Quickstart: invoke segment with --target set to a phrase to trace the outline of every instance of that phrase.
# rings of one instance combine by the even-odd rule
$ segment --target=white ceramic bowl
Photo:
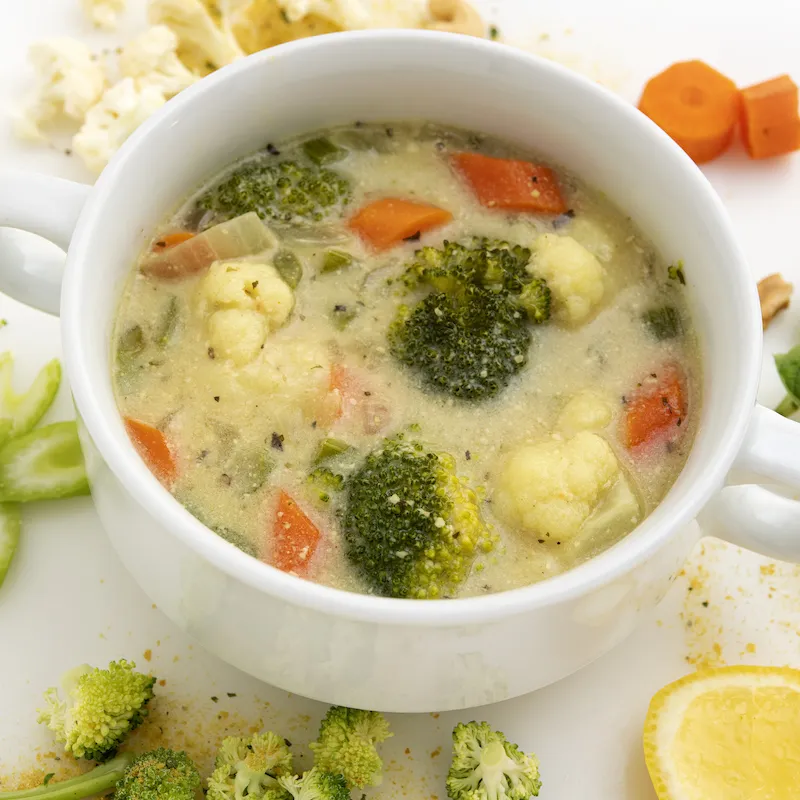
[[[758,486],[723,487],[734,464],[773,480],[800,484],[800,428],[754,405],[761,352],[761,325],[755,287],[720,201],[696,166],[669,139],[634,108],[603,89],[557,65],[498,44],[447,34],[388,31],[332,35],[288,44],[240,61],[182,93],[132,136],[92,188],[40,176],[0,176],[0,223],[37,232],[69,249],[60,307],[66,365],[78,411],[95,504],[120,558],[159,608],[212,652],[245,671],[286,690],[328,702],[389,711],[447,710],[503,700],[554,682],[593,660],[619,642],[663,597],[698,535],[693,521],[705,507],[709,530],[776,556],[800,556],[800,507]],[[354,120],[399,120],[421,118],[482,131],[543,152],[601,189],[648,234],[667,260],[683,259],[705,370],[700,426],[686,467],[664,502],[624,541],[573,571],[529,587],[487,597],[444,601],[405,601],[350,594],[294,578],[246,556],[202,526],[163,489],[132,449],[115,406],[110,376],[110,344],[115,308],[135,259],[157,223],[196,185],[239,156],[291,135]],[[0,271],[1,286],[24,300],[58,314],[57,300],[32,278]]]

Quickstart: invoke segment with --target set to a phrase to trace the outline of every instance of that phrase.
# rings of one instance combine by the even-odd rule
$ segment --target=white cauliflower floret
[[[616,245],[612,237],[601,227],[600,223],[579,214],[569,225],[569,234],[594,255],[602,262],[607,263],[611,260],[616,250]]]
[[[82,0],[83,10],[94,25],[101,29],[112,30],[116,28],[119,15],[125,11],[126,5],[126,0]]]
[[[132,78],[125,78],[105,92],[101,100],[88,111],[83,125],[73,139],[73,150],[84,161],[88,168],[96,173],[101,172],[109,160],[131,134],[149,117],[163,106],[166,101],[164,94],[158,87],[149,85],[138,88]]]
[[[216,23],[201,0],[151,0],[148,9],[148,21],[154,25],[164,25],[171,29],[177,37],[181,48],[191,53],[192,61],[200,63],[206,62],[213,68],[220,68],[244,56],[244,52],[237,42],[232,30],[229,10],[229,1],[221,0],[218,4],[220,11],[220,24]]]
[[[598,431],[607,427],[612,420],[613,412],[611,404],[602,396],[592,390],[585,390],[574,395],[562,410],[558,418],[557,427],[559,431],[571,435],[581,431]]]
[[[547,281],[552,293],[557,317],[569,323],[577,323],[586,319],[604,295],[603,268],[597,258],[573,238],[554,234],[543,234],[532,245],[533,258],[529,267],[530,271]]]
[[[507,460],[500,474],[492,505],[500,517],[513,527],[521,529],[537,538],[549,541],[564,542],[576,536],[605,493],[614,482],[620,471],[619,463],[609,444],[597,434],[581,431],[568,441],[554,439],[520,447]]]
[[[281,278],[273,265],[252,261],[214,262],[200,285],[200,298],[212,307],[223,308],[231,308],[257,311],[264,317],[270,330],[275,330],[285,323],[294,307],[294,295],[292,290]]]
[[[62,116],[81,123],[87,112],[102,96],[106,83],[105,70],[86,45],[79,41],[67,38],[53,38],[34,43],[30,48],[28,56],[37,73],[38,84],[22,115],[16,122],[16,131],[19,136],[31,140],[44,141],[46,137],[41,129],[45,124],[57,122]]]
[[[279,0],[280,5],[290,22],[295,22],[311,14],[316,15],[332,22],[343,29],[396,28],[421,28],[428,19],[428,0],[404,0],[400,3],[393,0]]]
[[[211,314],[208,320],[208,332],[210,345],[218,356],[231,359],[238,367],[251,362],[258,354],[264,344],[269,331],[267,322],[262,314],[255,310],[223,309]]]
[[[119,68],[122,76],[133,78],[138,86],[153,85],[158,87],[169,99],[201,78],[186,68],[177,56],[178,38],[172,30],[164,25],[154,25],[133,39],[123,48],[119,58]]]

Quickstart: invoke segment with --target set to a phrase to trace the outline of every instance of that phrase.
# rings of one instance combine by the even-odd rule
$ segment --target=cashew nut
[[[767,276],[758,283],[758,291],[761,308],[763,328],[766,328],[777,314],[788,307],[793,290],[793,285],[785,281],[779,273]]]
[[[428,7],[431,20],[426,26],[427,29],[432,30],[462,34],[485,38],[486,32],[486,27],[479,13],[468,3],[463,0],[429,0]]]

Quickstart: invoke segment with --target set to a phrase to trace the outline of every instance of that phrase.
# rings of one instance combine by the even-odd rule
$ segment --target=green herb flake
[[[55,776],[55,773],[49,773],[44,776],[44,778],[42,782],[42,786],[48,786],[51,781]]]
[[[684,271],[684,265],[682,259],[673,264],[668,267],[668,276],[670,280],[676,280],[682,285],[686,285],[686,281]]]
[[[497,26],[491,25],[489,29],[489,38],[493,41],[497,41],[500,37],[500,32]]]

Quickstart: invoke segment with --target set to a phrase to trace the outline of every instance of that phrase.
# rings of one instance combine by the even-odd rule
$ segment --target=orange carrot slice
[[[524,161],[496,158],[474,153],[464,153],[454,154],[451,160],[454,166],[467,182],[481,204],[486,207],[504,210],[558,215],[567,211],[555,174],[550,168]]]
[[[158,253],[176,246],[193,238],[196,234],[186,231],[178,231],[161,237],[153,243],[152,251]]]
[[[664,368],[653,383],[644,385],[634,393],[625,399],[626,408],[623,423],[623,440],[630,450],[657,441],[665,441],[677,434],[685,421],[687,411],[680,372],[676,366],[671,365]]]
[[[646,85],[638,106],[641,111],[660,127],[698,164],[708,162],[725,152],[732,142],[739,113],[740,97],[735,83],[702,61],[694,60],[674,64],[650,80]]]
[[[309,562],[316,550],[321,536],[319,530],[287,493],[281,489],[273,525],[272,564],[282,571],[303,575],[307,570]]]
[[[751,158],[759,159],[782,155],[800,149],[800,116],[798,112],[798,87],[787,74],[741,90],[741,120],[744,143]]]
[[[174,482],[177,476],[177,466],[166,439],[162,432],[148,424],[131,418],[125,418],[125,427],[132,442],[142,458],[156,477],[169,488]]]
[[[435,206],[396,198],[386,198],[376,201],[362,208],[348,223],[349,227],[377,251],[390,249],[404,240],[445,224],[452,219],[452,214],[448,211]]]

